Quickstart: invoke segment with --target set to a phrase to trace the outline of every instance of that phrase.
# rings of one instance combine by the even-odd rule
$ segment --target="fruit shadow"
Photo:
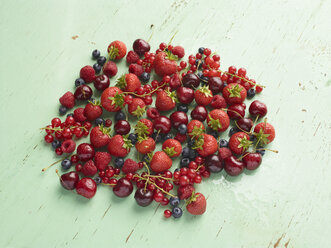
[[[223,171],[223,175],[225,180],[232,183],[236,183],[236,182],[240,181],[243,176],[243,173],[239,174],[241,175],[236,176],[232,176],[228,175],[225,171]]]

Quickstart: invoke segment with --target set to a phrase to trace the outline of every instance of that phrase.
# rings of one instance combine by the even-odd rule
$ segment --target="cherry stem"
[[[169,46],[178,32],[178,29],[171,38],[168,44]]]
[[[123,92],[120,94],[128,94],[133,95],[138,97],[142,97],[142,98],[144,97],[152,94],[167,84],[168,83],[166,83],[162,84],[161,86],[159,86],[150,92],[148,93],[142,94],[144,95],[139,95],[133,92]]]
[[[67,156],[69,157],[66,157],[56,161],[48,166],[42,169],[42,172],[46,171],[48,169],[54,165],[58,163],[63,161],[63,160],[68,158],[71,156]]]
[[[237,123],[237,121],[235,121],[235,123],[238,129],[241,130],[241,131],[247,133],[245,134],[249,134],[251,133],[246,131],[242,129],[241,129]]]
[[[279,151],[278,150],[274,150],[266,148],[260,148],[255,150],[258,150],[256,151],[261,150],[265,150],[270,151],[275,153],[279,153]]]
[[[152,32],[150,36],[147,41],[149,43],[153,35],[155,30],[154,25],[150,28],[152,28]]]
[[[245,117],[241,116],[241,114],[236,111],[230,109],[222,108],[222,110],[226,111],[224,110],[228,111],[236,113],[236,114],[242,118],[243,118]]]
[[[250,132],[248,133],[252,134],[253,129],[256,124],[257,120],[258,122],[259,116],[260,115],[257,115],[254,122],[252,127],[251,128]]]

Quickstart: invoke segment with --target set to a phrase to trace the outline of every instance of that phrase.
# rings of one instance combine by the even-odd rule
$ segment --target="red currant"
[[[166,218],[170,218],[172,216],[172,212],[170,210],[166,209],[165,211],[164,209],[164,217]]]
[[[49,134],[44,137],[46,138],[44,138],[47,143],[52,143],[54,139],[55,138],[51,135]]]
[[[205,54],[203,55],[209,56],[211,54],[211,50],[209,48],[205,48],[203,53]]]
[[[179,184],[182,186],[185,186],[189,184],[190,182],[189,178],[185,175],[181,176],[180,176],[179,180]]]
[[[258,86],[256,86],[256,92],[258,93],[262,92],[263,88],[264,87]]]
[[[70,159],[72,163],[77,163],[79,160],[77,155],[72,155]]]
[[[63,152],[61,148],[62,147],[59,147],[55,149],[55,153],[60,156],[61,154],[62,156]]]
[[[53,118],[51,122],[51,123],[53,127],[57,127],[61,125],[61,120],[58,118]]]
[[[161,44],[160,42],[159,49],[163,51],[167,46],[168,45],[164,42],[162,42]]]
[[[231,66],[228,68],[228,72],[232,74],[235,74],[237,70],[235,66]]]
[[[75,166],[75,170],[78,172],[80,172],[83,166],[81,165],[83,164],[78,164]]]
[[[220,60],[220,56],[216,54],[214,55],[212,56],[214,57],[212,57],[215,62]]]

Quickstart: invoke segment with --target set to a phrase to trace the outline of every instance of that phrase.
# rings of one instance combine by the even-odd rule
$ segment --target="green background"
[[[208,245],[214,247],[329,247],[331,222],[331,162],[331,122],[330,100],[331,86],[331,33],[331,0],[273,1],[246,0],[234,1],[146,1],[63,1],[14,1],[1,1],[0,16],[0,114],[1,145],[0,156],[1,165],[0,182],[0,247],[199,247]],[[196,52],[199,46],[209,47],[221,55],[221,68],[225,69],[230,65],[247,67],[249,76],[268,86],[258,98],[268,104],[268,118],[278,132],[271,148],[280,150],[280,154],[266,153],[261,167],[254,173],[244,173],[234,180],[219,173],[198,187],[208,198],[207,213],[197,218],[185,213],[181,220],[163,219],[163,208],[154,204],[147,208],[137,207],[132,195],[126,199],[117,199],[108,187],[99,188],[96,196],[90,201],[62,189],[53,168],[43,174],[40,169],[58,159],[45,142],[39,128],[49,124],[51,119],[57,115],[58,99],[65,91],[73,90],[73,83],[81,67],[93,63],[89,56],[95,47],[105,52],[109,43],[114,40],[123,40],[129,47],[136,38],[146,39],[150,36],[152,23],[156,27],[151,41],[152,51],[163,41],[167,42],[174,33],[178,32],[172,44],[185,46],[186,55]],[[127,70],[123,60],[119,65],[119,75]]]

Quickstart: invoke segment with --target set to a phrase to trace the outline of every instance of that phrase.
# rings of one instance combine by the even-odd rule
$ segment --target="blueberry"
[[[96,49],[92,52],[92,58],[94,59],[98,59],[100,56],[100,51]]]
[[[219,146],[222,148],[223,147],[228,147],[228,141],[224,139],[221,139],[219,142]]]
[[[232,127],[229,132],[229,135],[230,137],[234,134],[238,132],[239,132],[238,128],[234,127]]]
[[[138,138],[136,134],[134,133],[130,133],[128,137],[128,138],[131,142],[134,146],[135,145],[137,141],[137,137]]]
[[[171,206],[175,207],[179,205],[180,201],[181,200],[177,197],[170,197],[169,202]]]
[[[101,177],[97,177],[93,180],[97,183],[95,184],[99,184],[103,182],[102,181]]]
[[[200,78],[203,80],[201,81],[208,82],[209,81],[209,77],[202,76],[204,77]]]
[[[67,117],[73,117],[75,115],[73,113],[69,113],[68,115],[67,113]]]
[[[200,47],[198,50],[199,53],[202,54],[203,54],[204,50],[204,47]]]
[[[255,135],[249,135],[249,140],[251,141],[255,141],[256,137]]]
[[[195,65],[198,66],[198,64],[201,64],[201,60],[197,59],[195,61]]]
[[[152,137],[155,141],[156,142],[162,141],[161,140],[161,135],[156,132],[155,131],[152,135]]]
[[[61,146],[61,142],[58,140],[54,140],[52,143],[52,147],[55,149]]]
[[[102,66],[97,63],[96,62],[93,66],[93,68],[96,73],[96,74],[100,73],[100,72],[102,68]]]
[[[254,97],[256,93],[256,92],[254,88],[250,88],[247,92],[247,98],[250,99]]]
[[[81,78],[77,78],[75,81],[75,87],[77,87],[85,84],[85,81]]]
[[[150,74],[146,72],[144,72],[139,76],[140,80],[144,83],[147,83],[150,79]]]
[[[217,131],[213,130],[209,132],[210,134],[211,135],[217,139],[218,139],[219,133]]]
[[[61,115],[62,115],[66,114],[67,110],[67,108],[61,105],[59,109],[60,116]]]
[[[201,79],[203,77],[203,73],[199,71],[197,74],[197,76]]]
[[[198,70],[201,70],[204,64],[203,62],[201,63],[199,63],[197,67]]]
[[[124,120],[126,119],[126,116],[124,112],[120,111],[118,111],[117,113],[116,111],[115,117],[115,121]]]
[[[124,159],[120,157],[117,157],[114,162],[115,166],[115,167],[120,168],[122,167],[124,163]]]
[[[102,56],[101,56],[97,59],[97,63],[101,66],[103,66],[106,62],[107,61],[106,57]]]
[[[223,82],[223,88],[227,86],[227,83],[225,82]]]
[[[174,207],[172,211],[172,216],[175,218],[180,218],[181,217],[183,212],[181,208],[179,207]]]
[[[182,157],[184,158],[188,158],[189,156],[190,148],[186,147],[185,146],[182,150]]]
[[[189,157],[192,161],[197,155],[197,152],[195,150],[191,149],[189,151]]]
[[[72,163],[71,163],[70,159],[64,159],[61,163],[62,168],[63,170],[67,170],[71,167]]]
[[[191,148],[194,144],[194,140],[191,139],[190,138],[187,142],[188,147]]]
[[[187,113],[188,111],[188,106],[184,105],[178,105],[177,107],[177,111],[179,111]]]
[[[187,130],[187,126],[184,124],[180,124],[178,127],[178,132],[181,134],[186,134]]]
[[[189,165],[190,161],[190,159],[188,158],[182,158],[180,162],[180,167],[187,167]]]
[[[163,139],[164,140],[172,139],[173,138],[172,134],[169,133],[165,135]]]
[[[96,117],[95,123],[96,127],[98,125],[102,125],[100,124],[105,125],[105,120],[103,118],[99,117],[97,119]]]
[[[262,150],[257,150],[256,152],[261,154],[263,156],[265,154],[265,150],[264,149]]]

